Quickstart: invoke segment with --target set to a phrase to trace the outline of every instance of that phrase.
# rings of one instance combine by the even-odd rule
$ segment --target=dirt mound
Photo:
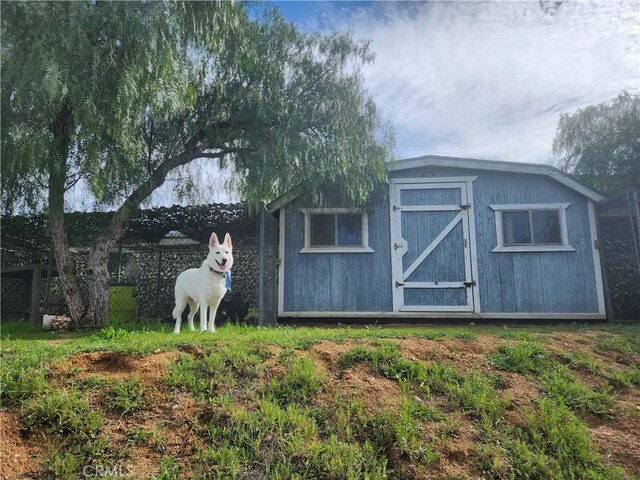
[[[4,480],[27,477],[32,475],[36,475],[39,469],[39,464],[43,456],[41,449],[35,441],[23,438],[17,412],[12,412],[0,411],[0,477]]]
[[[376,374],[369,367],[362,365],[356,365],[355,367],[345,370],[340,376],[329,381],[329,390],[338,391],[342,394],[352,398],[356,398],[361,401],[365,409],[372,412],[379,412],[385,409],[390,409],[397,412],[402,401],[402,392],[396,382]]]
[[[53,377],[75,374],[81,378],[94,375],[101,377],[113,378],[118,377],[129,377],[133,375],[145,383],[151,383],[165,375],[167,366],[178,359],[180,355],[178,352],[159,352],[143,357],[137,357],[126,353],[109,351],[83,353],[70,357],[63,362],[52,367]]]
[[[357,345],[368,345],[365,343],[357,343],[349,341],[342,343],[337,343],[328,341],[324,341],[312,346],[311,351],[311,355],[316,361],[316,363],[321,363],[325,367],[329,369],[333,369],[337,367],[337,363],[341,355],[351,350]]]

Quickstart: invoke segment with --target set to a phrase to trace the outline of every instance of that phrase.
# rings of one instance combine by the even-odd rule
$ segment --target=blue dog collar
[[[225,277],[225,285],[226,289],[230,292],[232,291],[232,283],[231,278],[230,271],[227,271]]]

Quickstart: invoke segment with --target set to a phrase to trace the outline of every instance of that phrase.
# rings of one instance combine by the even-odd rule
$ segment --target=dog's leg
[[[195,316],[199,306],[197,302],[190,298],[187,301],[188,304],[190,309],[188,316],[188,323],[190,331],[196,331],[195,326],[194,328],[193,320]]]
[[[200,332],[205,332],[207,329],[207,302],[205,298],[201,298],[199,302],[200,306]]]
[[[173,317],[176,321],[174,331],[175,335],[180,333],[180,327],[182,318],[182,314],[187,302],[185,298],[178,295],[176,295],[176,305],[172,313]]]
[[[217,311],[217,310],[222,299],[222,297],[220,297],[215,304],[216,305],[211,305],[209,309],[209,318],[208,331],[210,332],[214,332],[216,331],[215,326],[215,319]]]

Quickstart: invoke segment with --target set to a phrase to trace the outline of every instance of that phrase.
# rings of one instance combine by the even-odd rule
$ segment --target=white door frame
[[[477,254],[475,238],[475,225],[473,211],[473,194],[472,183],[477,177],[467,177],[402,178],[390,180],[390,206],[391,252],[393,312],[480,312],[479,291],[477,283]],[[462,222],[464,239],[465,281],[475,285],[467,288],[467,304],[458,306],[416,306],[404,305],[404,288],[449,288],[462,287],[460,282],[414,282],[410,285],[404,285],[404,280],[411,272],[405,274],[403,266],[403,257],[408,250],[407,242],[402,238],[401,211],[456,211],[460,212],[442,233],[432,241],[431,252],[458,223]],[[460,189],[461,197],[460,205],[449,205],[401,206],[401,190],[418,189],[435,189],[437,188],[453,188]],[[419,257],[426,257],[430,252],[428,247]]]

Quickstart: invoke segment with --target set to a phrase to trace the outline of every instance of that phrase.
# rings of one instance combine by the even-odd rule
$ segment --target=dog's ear
[[[227,234],[226,232],[223,244],[229,247],[230,248],[232,248],[232,243],[231,238],[228,232]]]
[[[217,236],[214,231],[214,233],[212,233],[209,242],[209,247],[215,247],[219,245],[219,241]]]

